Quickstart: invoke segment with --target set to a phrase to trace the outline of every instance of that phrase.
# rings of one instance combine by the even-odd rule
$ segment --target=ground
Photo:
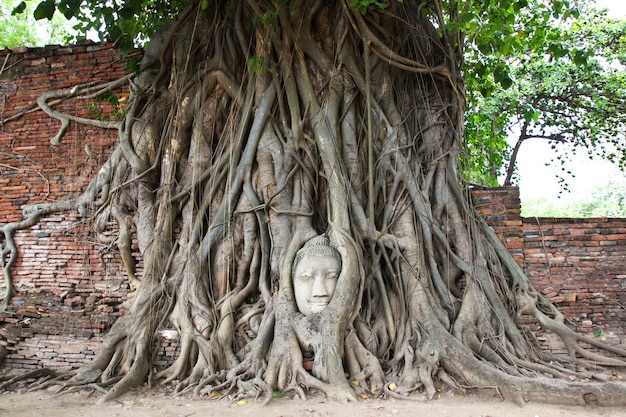
[[[433,401],[362,399],[355,403],[340,403],[328,401],[320,396],[310,398],[305,401],[292,398],[277,398],[264,407],[260,402],[249,400],[244,405],[222,400],[204,400],[176,397],[165,391],[140,389],[132,391],[119,399],[105,404],[96,404],[100,394],[87,396],[83,393],[73,393],[56,396],[50,392],[12,393],[0,393],[0,415],[9,417],[63,417],[70,416],[93,417],[136,417],[161,416],[181,417],[196,416],[213,416],[228,417],[232,416],[277,417],[355,417],[420,416],[481,417],[588,417],[593,416],[624,417],[624,410],[620,408],[561,406],[542,404],[528,404],[523,407],[501,400],[489,393],[460,395],[448,392],[440,394]]]

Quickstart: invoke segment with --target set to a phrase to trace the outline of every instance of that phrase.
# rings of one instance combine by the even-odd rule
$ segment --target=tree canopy
[[[543,37],[529,35],[518,42],[518,49],[496,54],[482,45],[469,53],[468,84],[467,143],[470,178],[480,183],[497,184],[501,175],[503,185],[510,185],[514,176],[519,147],[528,140],[548,140],[555,154],[543,157],[547,163],[556,163],[561,169],[560,182],[567,190],[567,176],[574,175],[567,163],[571,155],[580,152],[611,161],[622,169],[626,167],[625,131],[626,121],[626,21],[608,19],[605,11],[598,11],[584,3],[578,3],[578,8],[558,19],[540,7],[530,12],[524,25]],[[498,61],[500,66],[490,75],[483,69],[485,61]],[[512,139],[512,149],[506,142]]]
[[[51,20],[36,22],[33,12],[35,7],[34,3],[30,3],[27,7],[25,3],[16,10],[13,6],[15,2],[12,0],[2,0],[0,3],[0,47],[12,48],[22,46],[32,47],[33,46],[42,46],[45,42],[52,43],[65,43],[69,36],[68,23],[65,18],[59,15],[53,16]],[[36,27],[39,29],[34,31],[32,27]]]

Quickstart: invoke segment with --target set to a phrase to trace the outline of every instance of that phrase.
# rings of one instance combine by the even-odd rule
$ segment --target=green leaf
[[[24,12],[26,8],[26,3],[23,1],[17,5],[12,11],[11,15],[14,16],[18,14],[20,14]]]
[[[512,86],[514,82],[513,79],[509,73],[506,68],[501,67],[499,67],[495,69],[494,74],[494,78],[495,82],[500,84],[504,89],[508,89]]]
[[[506,74],[500,81],[501,86],[505,89],[509,89],[513,84],[514,82],[512,78],[507,74]]]
[[[489,55],[493,53],[493,45],[490,43],[481,43],[477,45],[477,47],[479,50],[481,52],[486,55]]]
[[[519,0],[513,4],[513,8],[514,12],[518,13],[519,12],[524,8],[526,8],[528,5],[527,0]]]
[[[556,43],[553,43],[548,46],[548,50],[552,56],[556,57],[554,58],[559,58],[563,57],[567,55],[567,50],[566,50],[560,45]]]
[[[62,0],[57,4],[57,9],[68,19],[70,19],[77,16],[77,12],[79,11],[82,0]]]
[[[574,52],[573,61],[576,65],[582,66],[586,64],[587,64],[588,57],[588,53],[586,51],[578,50]]]
[[[248,64],[250,67],[255,73],[260,75],[263,71],[264,57],[260,56],[256,56],[248,59]]]
[[[475,66],[475,70],[476,74],[478,77],[482,77],[485,75],[486,69],[485,65],[479,62]]]
[[[482,85],[484,86],[480,86],[480,92],[483,97],[488,97],[492,95],[494,93],[495,89],[492,85]]]
[[[471,12],[463,12],[459,14],[459,19],[461,22],[468,23],[478,19],[478,17],[475,13]]]
[[[122,37],[123,34],[122,29],[118,26],[112,26],[109,30],[109,35],[111,39],[116,40],[117,40]]]
[[[55,6],[54,0],[45,0],[38,5],[34,11],[33,15],[36,20],[46,19],[51,20],[54,14],[56,9],[56,4]]]
[[[135,12],[129,7],[123,7],[123,8],[119,10],[119,16],[124,19],[129,19],[129,20],[134,16]]]
[[[382,9],[386,9],[387,5],[386,1],[370,0],[350,0],[349,3],[350,7],[364,15],[366,14],[369,7],[371,6],[375,8]]]

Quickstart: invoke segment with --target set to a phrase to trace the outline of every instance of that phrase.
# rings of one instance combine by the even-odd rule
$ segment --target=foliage
[[[571,174],[566,163],[571,152],[581,151],[612,161],[622,168],[626,167],[626,151],[624,133],[626,109],[626,75],[624,58],[626,53],[626,22],[607,19],[606,13],[595,10],[583,2],[576,3],[581,9],[567,7],[566,2],[551,2],[553,13],[549,13],[549,2],[534,1],[530,13],[518,14],[517,32],[511,34],[502,42],[487,46],[478,40],[471,41],[467,51],[466,77],[468,88],[467,139],[467,158],[465,165],[472,181],[495,185],[502,174],[506,174],[503,182],[506,186],[512,182],[517,153],[521,144],[530,139],[549,140],[555,153],[548,163],[558,163],[564,174]],[[566,175],[561,175],[560,182],[567,189]],[[497,36],[489,26],[485,36]],[[556,14],[557,4],[562,7],[560,15]],[[506,142],[513,137],[513,148]]]
[[[116,41],[121,52],[128,52],[135,44],[144,44],[158,28],[172,22],[182,9],[191,3],[189,0],[131,0],[110,2],[98,0],[42,0],[32,12],[35,19],[40,20],[53,20],[58,16],[62,16],[75,22],[73,34],[67,39],[74,41],[85,39],[88,33],[96,34],[102,40]],[[23,0],[13,11],[17,13],[26,12],[26,4]]]
[[[350,6],[364,15],[367,13],[368,8],[373,7],[383,9],[387,6],[385,1],[369,0],[350,0],[349,2]]]
[[[68,36],[68,25],[66,20],[60,16],[57,16],[49,22],[35,22],[34,13],[34,4],[30,2],[28,6],[24,3],[21,9],[26,13],[23,15],[12,15],[14,0],[2,0],[0,3],[0,47],[12,48],[21,46],[32,47],[41,46],[48,44],[65,43]],[[34,26],[38,30],[33,30]]]
[[[543,217],[576,218],[613,217],[626,217],[626,186],[624,183],[610,182],[608,184],[600,187],[593,191],[588,197],[578,201],[565,204],[557,204],[545,198],[523,200],[521,213],[523,217]]]

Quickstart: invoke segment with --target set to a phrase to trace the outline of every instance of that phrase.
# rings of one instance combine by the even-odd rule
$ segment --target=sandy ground
[[[528,404],[522,407],[485,396],[444,394],[435,400],[427,402],[404,400],[381,400],[367,399],[352,403],[340,403],[328,401],[321,397],[314,397],[304,401],[292,398],[275,398],[267,407],[251,399],[244,404],[231,403],[224,400],[196,400],[189,398],[173,397],[166,393],[141,390],[129,393],[117,401],[102,405],[96,404],[99,395],[89,396],[77,393],[55,396],[46,392],[38,392],[22,394],[14,393],[0,394],[0,417],[138,417],[157,416],[180,417],[197,416],[208,417],[213,416],[228,417],[232,416],[275,417],[324,417],[335,416],[342,417],[433,416],[468,417],[586,417],[592,416],[625,417],[626,411],[622,408],[610,408],[559,406],[540,404]]]

